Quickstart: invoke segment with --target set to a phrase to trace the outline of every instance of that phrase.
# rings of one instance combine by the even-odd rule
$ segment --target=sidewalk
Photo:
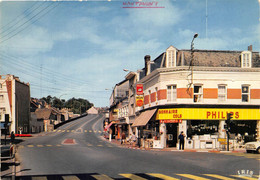
[[[130,145],[130,143],[121,144],[121,141],[119,140],[112,139],[111,142],[107,139],[104,139],[107,141],[120,147],[125,148],[141,150],[146,150],[159,151],[180,152],[199,152],[216,153],[244,153],[247,151],[244,149],[238,149],[227,151],[222,151],[214,149],[190,149],[180,150],[175,147],[167,148],[159,149],[161,148],[150,148],[138,147],[138,145]]]

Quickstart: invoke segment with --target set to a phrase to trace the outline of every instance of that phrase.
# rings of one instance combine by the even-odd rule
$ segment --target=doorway
[[[166,124],[167,136],[167,147],[176,147],[177,139],[177,135],[178,123],[168,123]]]

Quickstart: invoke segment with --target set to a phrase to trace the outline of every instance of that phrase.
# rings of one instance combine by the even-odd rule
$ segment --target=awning
[[[132,126],[133,127],[141,126],[145,126],[153,116],[157,110],[158,109],[152,109],[154,110],[149,110],[141,113],[135,120]]]

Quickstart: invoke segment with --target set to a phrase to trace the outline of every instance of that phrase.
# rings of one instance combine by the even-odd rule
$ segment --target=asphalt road
[[[200,179],[204,180],[211,179],[238,179],[242,178],[231,176],[245,171],[249,173],[254,173],[253,179],[258,179],[256,175],[259,175],[260,166],[259,155],[239,154],[206,153],[190,152],[180,152],[176,151],[172,152],[158,151],[153,150],[147,151],[124,148],[109,142],[102,137],[103,132],[102,123],[105,118],[101,115],[89,115],[82,118],[64,125],[56,130],[45,135],[28,139],[19,145],[18,154],[19,160],[21,164],[18,170],[19,179],[117,179],[171,179]]]

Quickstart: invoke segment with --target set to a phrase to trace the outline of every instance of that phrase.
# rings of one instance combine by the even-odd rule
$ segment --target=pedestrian
[[[126,136],[124,132],[123,131],[122,136],[121,144],[124,144],[126,139]]]
[[[182,150],[180,149],[184,150],[184,140],[185,136],[182,130],[179,136],[178,135],[179,143],[179,150]]]
[[[14,144],[15,139],[15,135],[13,131],[11,133],[11,144]]]
[[[133,134],[131,137],[131,143],[132,141],[134,145],[136,141],[136,136],[134,131]]]

